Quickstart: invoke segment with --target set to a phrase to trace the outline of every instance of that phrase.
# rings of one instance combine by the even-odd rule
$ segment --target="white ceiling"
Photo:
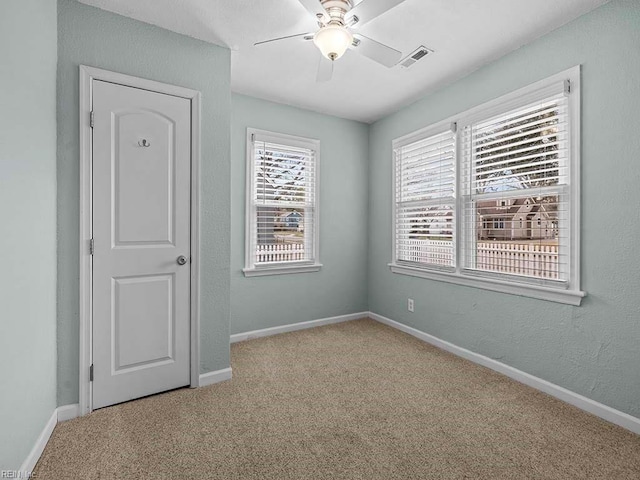
[[[79,0],[84,3],[232,49],[231,81],[232,91],[359,121],[372,122],[516,49],[607,2],[600,0],[408,0],[358,29],[363,34],[403,52],[403,57],[422,44],[435,51],[407,70],[398,66],[388,69],[352,51],[348,51],[335,65],[333,80],[326,83],[316,83],[316,76],[320,55],[313,43],[295,39],[254,47],[255,42],[282,36],[315,31],[317,27],[315,20],[297,0]]]

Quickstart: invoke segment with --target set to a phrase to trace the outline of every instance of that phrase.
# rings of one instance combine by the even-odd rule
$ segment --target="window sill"
[[[401,274],[466,286],[510,294],[577,306],[581,304],[582,298],[586,297],[586,292],[571,290],[563,290],[557,288],[511,282],[497,279],[472,277],[467,275],[429,270],[390,263],[389,266],[392,272],[397,274]]]
[[[248,268],[243,269],[244,277],[253,277],[274,275],[291,274],[315,272],[319,271],[323,264],[312,264],[310,265],[301,265],[279,266]]]

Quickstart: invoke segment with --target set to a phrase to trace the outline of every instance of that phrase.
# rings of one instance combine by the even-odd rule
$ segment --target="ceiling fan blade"
[[[316,81],[319,82],[327,82],[332,79],[333,74],[334,62],[328,59],[321,55]]]
[[[329,16],[327,12],[321,4],[319,0],[298,0],[304,6],[307,11],[313,15],[316,19],[325,23],[329,21]]]
[[[305,40],[312,40],[314,35],[313,33],[301,33],[303,34],[298,34],[281,37],[254,43],[254,46],[256,46],[272,42],[300,37],[301,37]]]
[[[355,39],[351,48],[355,51],[385,66],[390,68],[396,65],[401,59],[402,53],[399,51],[375,41],[358,33],[353,35]]]
[[[345,17],[345,23],[354,28],[359,27],[370,21],[403,2],[405,0],[363,0],[363,1],[350,10]]]

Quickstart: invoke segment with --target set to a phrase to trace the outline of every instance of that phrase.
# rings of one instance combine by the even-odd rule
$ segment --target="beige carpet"
[[[473,364],[371,320],[367,319],[239,343],[232,346],[233,380],[197,390],[184,389],[97,411],[88,416],[58,425],[35,471],[37,480],[90,479],[500,479],[640,479],[640,437],[482,367]]]

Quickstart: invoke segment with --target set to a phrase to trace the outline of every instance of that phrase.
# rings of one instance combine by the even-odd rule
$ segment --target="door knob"
[[[182,255],[178,257],[177,256],[177,261],[178,265],[185,265],[187,262],[187,257]]]

